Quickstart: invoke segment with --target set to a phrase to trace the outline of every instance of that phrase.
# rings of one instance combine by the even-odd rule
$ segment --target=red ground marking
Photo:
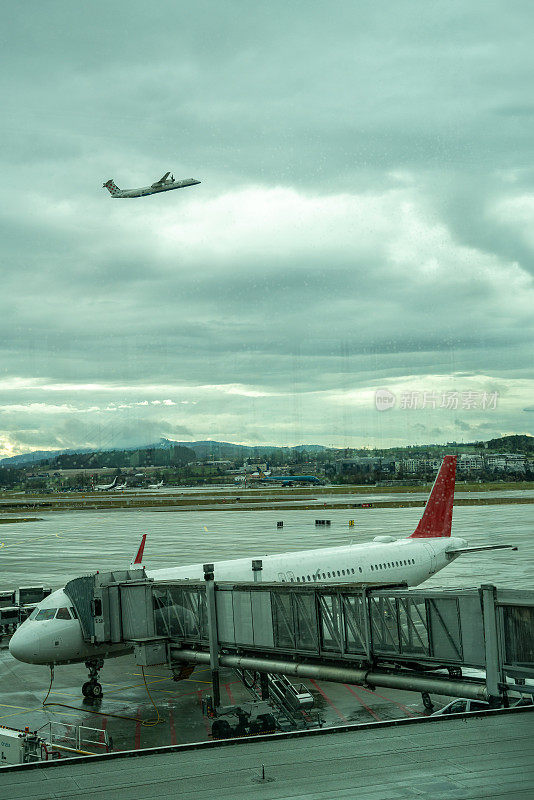
[[[310,681],[314,686],[326,700],[329,704],[336,712],[341,719],[345,722],[348,723],[347,719],[337,708],[323,690],[316,682],[314,679],[310,679]]]
[[[173,713],[171,708],[169,708],[169,719],[171,739],[171,744],[174,745],[177,743],[174,721]]]
[[[231,704],[235,706],[235,701],[233,697],[232,692],[230,688],[230,684],[225,682],[224,687],[227,693]]]
[[[364,691],[372,694],[395,705],[403,711],[409,716],[414,717],[418,715],[426,716],[423,712],[410,710],[406,706],[391,699],[383,696],[374,691],[369,690],[362,686],[358,687]]]
[[[380,716],[375,713],[369,706],[365,704],[361,698],[352,688],[352,687],[346,684],[343,684],[348,691],[355,696],[362,706],[378,721],[382,721]]]
[[[135,749],[140,749],[141,737],[141,719],[140,715],[142,710],[140,706],[137,710],[137,714],[135,734]]]
[[[103,717],[102,719],[101,732],[99,736],[99,741],[104,744],[105,738],[105,732],[107,725],[108,718],[107,717]]]

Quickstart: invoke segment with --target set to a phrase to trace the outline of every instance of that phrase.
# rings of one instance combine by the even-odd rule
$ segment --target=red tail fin
[[[444,458],[427,503],[423,514],[415,531],[410,538],[424,538],[447,537],[451,535],[452,516],[454,495],[456,464],[457,456],[448,455]]]
[[[143,534],[141,542],[136,556],[132,563],[132,565],[139,564],[141,564],[146,540],[146,534]]]

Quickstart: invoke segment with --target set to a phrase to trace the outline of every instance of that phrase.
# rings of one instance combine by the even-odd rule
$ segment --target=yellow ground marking
[[[20,710],[19,711],[4,715],[0,716],[0,719],[5,719],[13,716],[17,716],[20,715]],[[21,708],[21,710],[32,713],[33,712],[38,710],[42,710],[41,706],[37,707],[33,709],[29,708]]]
[[[17,539],[10,544],[1,543],[1,547],[12,547],[20,544],[39,540],[44,539],[48,539],[52,537],[59,537],[63,534],[59,533],[51,533],[41,536],[24,539]]]
[[[0,703],[0,707],[13,708],[26,710],[30,710],[26,707],[23,707],[15,705],[7,704]]]
[[[171,675],[165,676],[163,676],[149,673],[147,674],[145,673],[147,678],[161,678],[169,680],[173,679]],[[142,676],[142,673],[127,673],[136,676]]]
[[[107,692],[108,695],[136,688],[144,687],[144,682],[139,684],[125,686],[121,688],[115,689],[110,692]],[[163,682],[163,680],[168,680],[166,677],[165,679],[154,681],[146,681],[151,685],[157,683]]]
[[[31,713],[39,711],[45,713],[43,708],[40,704],[38,707],[32,708],[23,708],[19,711],[4,715],[0,716],[0,719],[5,719],[11,717],[20,715],[22,710],[23,711]],[[61,714],[66,716],[79,717],[79,715],[65,712],[54,711],[50,711],[47,709],[46,713]]]

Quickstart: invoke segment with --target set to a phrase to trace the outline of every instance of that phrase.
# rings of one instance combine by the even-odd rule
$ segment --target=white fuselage
[[[454,537],[419,539],[408,538],[396,540],[385,535],[370,543],[310,550],[275,555],[257,556],[262,562],[261,581],[268,582],[381,584],[388,583],[405,583],[410,586],[418,585],[452,561],[457,556],[447,551],[466,546],[466,540]],[[61,588],[48,596],[16,631],[10,642],[10,652],[21,661],[42,664],[72,663],[90,659],[120,655],[126,652],[124,645],[92,646],[84,641],[78,619],[61,619],[57,615],[49,619],[38,619],[40,610],[65,609],[72,615],[72,603]],[[214,580],[244,582],[253,580],[252,557],[214,562]],[[203,580],[203,563],[147,571],[147,576],[156,580]]]
[[[178,181],[166,181],[162,184],[143,187],[136,189],[128,189],[115,191],[112,193],[112,197],[121,198],[130,198],[141,197],[167,191],[194,185],[198,184],[201,182],[194,179],[185,179]]]

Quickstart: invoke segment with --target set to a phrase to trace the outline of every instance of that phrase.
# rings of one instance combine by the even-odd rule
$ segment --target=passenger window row
[[[415,564],[415,559],[408,559],[404,560],[391,562],[380,564],[371,565],[371,570],[374,571],[381,569],[393,568],[408,565]]]
[[[296,578],[290,578],[290,582],[310,582],[319,580],[322,578],[324,580],[337,577],[348,576],[355,573],[355,568],[350,568],[328,572],[318,572],[312,575],[297,576]],[[380,564],[371,565],[371,571],[377,571],[383,569],[393,568],[415,564],[415,559],[406,559],[397,561]],[[358,567],[359,573],[362,573],[362,567]]]

